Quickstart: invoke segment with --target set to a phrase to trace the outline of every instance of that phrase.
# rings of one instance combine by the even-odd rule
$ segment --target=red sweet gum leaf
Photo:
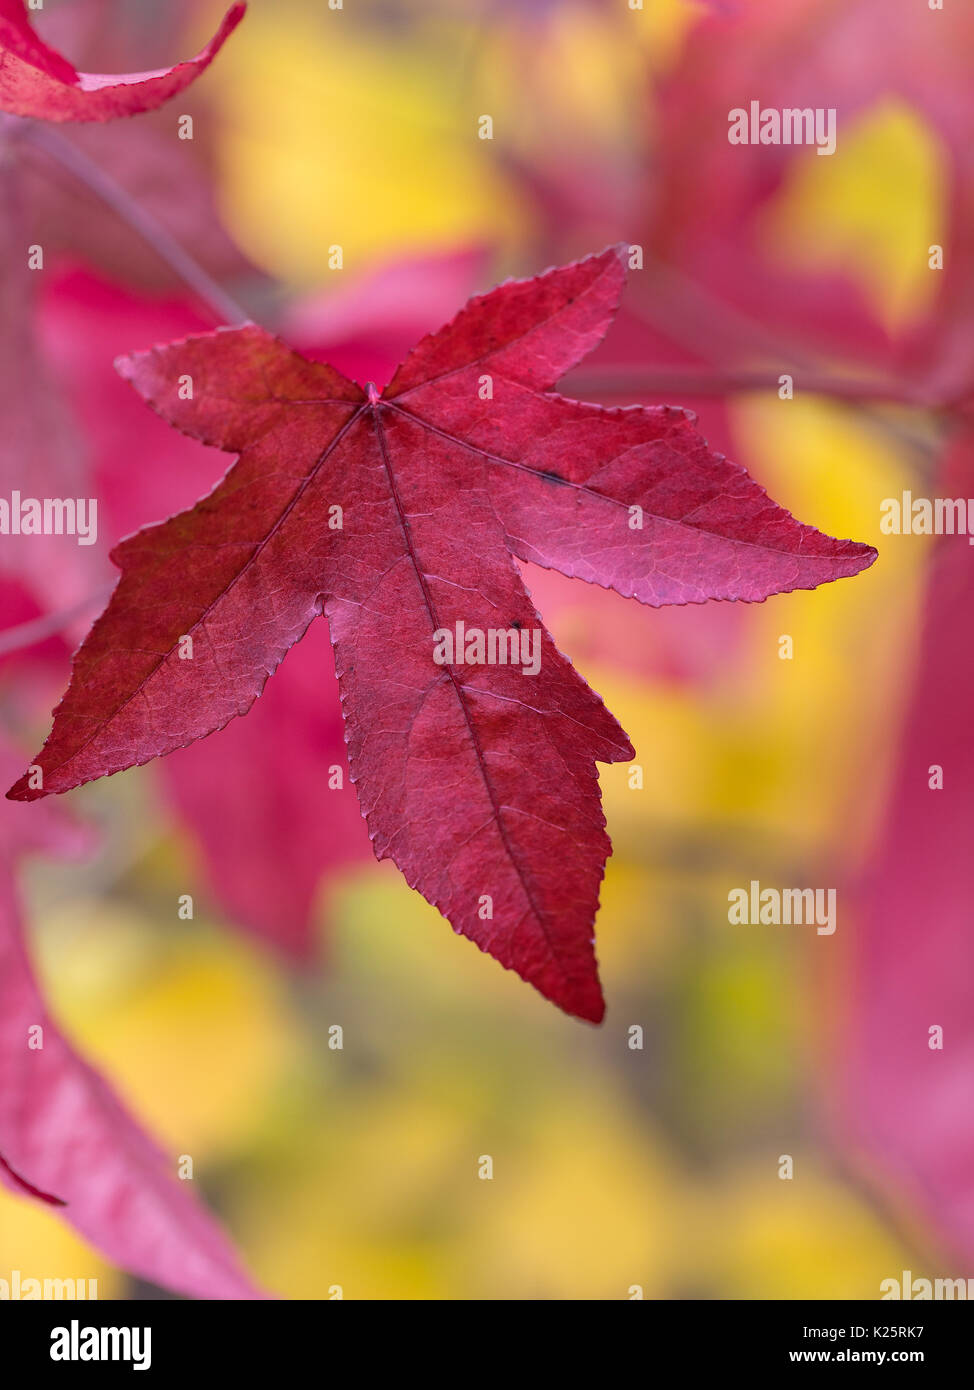
[[[597,1022],[604,1010],[593,950],[592,927],[608,844],[595,765],[634,756],[626,735],[543,630],[511,556],[526,558],[657,605],[729,598],[749,600],[854,574],[876,558],[871,547],[828,538],[782,511],[739,467],[710,452],[684,411],[663,407],[606,410],[551,394],[552,384],[598,343],[613,316],[625,277],[621,247],[473,299],[447,327],[419,342],[381,397],[300,356],[256,326],[210,334],[119,360],[119,370],[174,427],[241,457],[217,488],[191,510],[128,538],[113,553],[123,577],[75,659],[72,681],[41,756],[42,787],[25,776],[7,795],[29,801],[181,748],[247,711],[287,651],[321,612],[328,616],[344,710],[349,762],[377,857],[394,859],[410,882],[464,934],[569,1012]],[[540,668],[531,676],[518,665],[436,664],[434,632],[520,630],[540,644]],[[629,528],[633,504],[646,512],[643,530]],[[328,527],[333,506],[343,508],[343,529]],[[179,656],[184,636],[193,637],[193,659]]]
[[[341,710],[325,624],[293,650],[251,714],[202,743],[164,759],[160,769],[168,798],[199,851],[201,867],[218,906],[229,919],[292,959],[307,960],[316,945],[314,927],[319,889],[334,871],[371,853],[348,768]],[[112,358],[134,342],[165,340],[203,331],[205,325],[185,300],[147,298],[80,270],[46,277],[40,304],[40,341],[89,446],[99,502],[99,533],[110,541],[192,503],[222,472],[223,456],[166,427],[111,368]],[[289,335],[310,357],[332,357],[345,370],[388,379],[409,344],[439,322],[467,290],[484,258],[477,250],[392,264],[347,292],[296,302],[288,319]],[[9,585],[0,592],[0,624],[13,627],[39,616]],[[49,642],[47,667],[59,684],[69,655],[62,643]],[[28,672],[25,660],[18,664],[17,689],[22,691]],[[32,646],[27,653],[34,669],[42,652]],[[342,787],[336,786],[335,767],[343,770]]]
[[[198,1297],[248,1299],[262,1296],[242,1271],[231,1246],[214,1218],[175,1176],[175,1157],[162,1152],[131,1117],[103,1079],[73,1050],[45,1008],[27,956],[13,870],[20,857],[32,852],[73,856],[87,848],[90,837],[82,828],[44,806],[38,819],[9,804],[0,806],[0,1184],[63,1209],[63,1217],[115,1264],[170,1290]],[[17,759],[5,745],[0,745],[0,768],[12,767]],[[29,1046],[38,1026],[43,1030],[43,1047]]]
[[[54,122],[107,121],[157,108],[184,90],[207,68],[244,15],[246,4],[236,4],[227,12],[215,36],[196,57],[171,67],[146,72],[109,75],[77,72],[71,64],[36,35],[30,25],[23,0],[0,0],[0,110]]]

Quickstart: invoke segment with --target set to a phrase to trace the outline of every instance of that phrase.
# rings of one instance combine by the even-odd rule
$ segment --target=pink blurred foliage
[[[298,299],[290,305],[279,328],[282,337],[309,358],[330,362],[344,374],[363,385],[370,380],[381,389],[417,340],[449,319],[471,294],[483,286],[490,257],[486,247],[468,247],[449,253],[409,257],[382,265],[366,277]]]
[[[703,19],[658,94],[661,116],[649,211],[653,273],[645,287],[661,297],[647,312],[659,322],[660,304],[685,302],[689,313],[678,329],[685,344],[699,343],[699,361],[737,369],[744,363],[803,366],[820,357],[897,384],[905,399],[930,400],[957,416],[970,407],[974,377],[974,150],[970,138],[974,109],[969,57],[974,49],[974,12],[966,5],[939,12],[901,0],[853,0],[840,5],[794,0],[773,6],[742,0],[734,14]],[[858,888],[859,913],[849,972],[846,1027],[836,1057],[839,1143],[868,1157],[867,1173],[922,1213],[946,1247],[974,1260],[974,1143],[968,1117],[974,1085],[974,942],[969,919],[969,842],[974,820],[974,758],[967,725],[974,670],[966,640],[974,597],[973,553],[962,537],[945,536],[935,545],[911,694],[883,828]],[[948,206],[944,270],[937,275],[934,300],[894,336],[880,326],[860,290],[844,277],[787,269],[771,263],[761,221],[803,150],[788,146],[727,146],[727,112],[759,96],[762,106],[835,106],[840,140],[856,116],[890,95],[900,97],[931,125],[946,150]],[[934,487],[937,495],[970,497],[974,491],[974,434],[962,427],[947,454]],[[692,321],[709,306],[715,309],[708,337]],[[929,788],[929,768],[943,765],[944,790]],[[931,1026],[944,1028],[943,1051],[928,1047]]]
[[[939,538],[931,564],[912,688],[897,755],[895,776],[884,823],[859,888],[847,1019],[838,1054],[841,1140],[868,1155],[871,1171],[933,1223],[943,1243],[967,1261],[966,1274],[974,1274],[974,941],[971,919],[971,845],[974,840],[974,745],[970,733],[970,712],[974,699],[974,655],[969,638],[974,618],[974,551],[964,535]],[[952,444],[944,464],[938,495],[974,498],[974,433],[964,431]],[[931,1045],[931,1028],[943,1029],[942,1049]],[[942,768],[943,788],[930,787],[934,767]]]
[[[91,850],[93,837],[60,809],[38,808],[27,817],[6,800],[0,809],[0,1181],[19,1195],[62,1206],[65,1218],[121,1267],[178,1293],[210,1298],[259,1298],[222,1231],[189,1188],[175,1177],[175,1155],[166,1155],[145,1134],[102,1079],[82,1060],[48,1014],[31,969],[17,886],[21,860],[30,853],[77,858]],[[70,137],[53,136],[50,184],[43,184],[43,126],[5,119],[0,249],[5,268],[0,282],[0,412],[5,423],[2,454],[3,491],[63,498],[97,495],[110,528],[148,519],[142,510],[167,501],[192,475],[194,496],[200,490],[200,459],[179,455],[184,467],[167,468],[174,456],[173,441],[139,474],[144,421],[126,438],[125,429],[112,430],[116,406],[125,414],[124,387],[111,377],[111,352],[100,362],[94,357],[115,333],[136,323],[114,304],[114,320],[102,320],[105,307],[90,283],[86,308],[80,312],[77,285],[61,296],[48,280],[31,276],[23,251],[43,227],[61,234],[43,239],[50,253],[71,245],[61,229],[73,227],[83,245],[90,223],[106,227],[97,201],[84,218],[68,215],[78,170],[85,172],[84,139],[79,162]],[[23,762],[8,743],[9,729],[25,732],[63,681],[72,637],[77,639],[110,572],[105,546],[78,547],[70,537],[5,537],[0,575],[0,697],[5,731],[0,735],[0,762],[6,769]],[[219,43],[204,54],[204,62],[121,87],[78,76],[67,62],[33,36],[19,0],[0,5],[0,44],[8,50],[0,83],[0,106],[51,119],[101,119],[157,105],[206,65]],[[212,208],[201,179],[191,180],[174,230],[196,223],[205,234]],[[130,181],[145,192],[145,168],[119,158],[121,145],[103,130],[103,148],[122,176],[117,186],[123,206]],[[134,280],[156,256],[130,230],[126,248],[136,254],[118,255],[114,268]],[[202,237],[207,256],[223,270],[240,270],[222,233]],[[188,161],[170,160],[163,181],[185,186]],[[99,422],[108,432],[83,428],[90,423],[88,390],[106,412]],[[103,7],[91,4],[74,7],[69,26]],[[169,216],[158,180],[149,186],[165,221]],[[196,324],[184,305],[169,316]],[[221,32],[223,38],[243,10],[238,6]],[[45,342],[41,319],[54,302]],[[35,287],[47,282],[45,310]],[[127,147],[149,148],[137,133]],[[66,185],[57,185],[58,169],[69,171]],[[145,484],[164,479],[157,492]]]
[[[694,28],[681,57],[653,97],[659,105],[659,125],[647,206],[652,257],[684,276],[732,311],[712,324],[708,337],[712,358],[740,366],[743,360],[823,353],[943,391],[959,374],[969,385],[974,354],[970,312],[974,298],[974,242],[971,237],[974,164],[970,136],[974,105],[969,56],[974,44],[974,11],[962,5],[937,13],[910,0],[853,0],[841,5],[823,5],[820,0],[785,0],[771,8],[754,0],[742,0],[732,13],[705,17]],[[898,95],[930,123],[947,148],[951,197],[945,263],[934,307],[893,338],[877,323],[859,288],[844,275],[800,272],[775,264],[762,233],[762,217],[796,162],[809,154],[802,146],[728,145],[728,112],[759,96],[763,106],[835,107],[839,140],[858,116],[882,99]]]
[[[21,857],[32,853],[71,858],[89,850],[92,836],[55,805],[26,809],[4,800],[0,806],[0,1155],[0,1182],[23,1197],[26,1185],[36,1190],[33,1200],[56,1198],[70,1224],[114,1263],[162,1287],[199,1298],[262,1298],[240,1267],[228,1241],[208,1211],[175,1175],[176,1157],[157,1148],[102,1079],[71,1046],[44,1005],[28,957],[15,877]],[[0,746],[0,763],[6,775],[23,762],[5,743]]]

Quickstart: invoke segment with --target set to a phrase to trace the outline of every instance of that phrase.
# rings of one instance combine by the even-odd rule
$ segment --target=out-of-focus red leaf
[[[43,807],[37,819],[6,802],[0,809],[0,1155],[0,1181],[16,1193],[63,1205],[66,1219],[118,1266],[173,1291],[204,1298],[261,1298],[243,1272],[227,1240],[212,1217],[175,1176],[175,1158],[162,1152],[144,1133],[101,1078],[71,1047],[47,1012],[36,985],[24,945],[13,869],[22,855],[32,852],[71,856],[86,848],[89,835],[51,807]],[[5,747],[0,749],[0,766],[11,769],[19,760]]]
[[[28,657],[33,664],[59,666],[63,670],[70,653],[58,631],[45,628],[40,640],[31,640],[29,647],[24,645],[16,635],[26,627],[33,639],[34,630],[47,623],[47,616],[28,587],[15,579],[0,574],[0,675],[22,658]]]
[[[963,536],[943,536],[937,543],[929,581],[913,693],[908,707],[889,808],[860,896],[846,1031],[837,1056],[840,1071],[844,1138],[870,1156],[870,1167],[932,1219],[944,1243],[974,1260],[974,1123],[971,1100],[974,1071],[974,933],[970,924],[971,844],[974,837],[974,745],[970,733],[970,712],[974,698],[974,655],[969,638],[974,618],[974,551]],[[937,495],[974,497],[974,434],[967,433],[953,446]],[[943,1029],[942,1049],[930,1046],[933,1027]],[[942,790],[930,787],[934,767],[942,768]]]
[[[214,37],[196,57],[169,67],[141,73],[105,74],[77,72],[69,62],[40,39],[30,25],[24,0],[0,0],[0,111],[56,122],[81,121],[107,121],[154,109],[184,90],[208,67],[247,9],[243,2],[231,6]]]
[[[467,298],[480,278],[487,260],[484,250],[469,248],[458,252],[414,257],[392,262],[366,277],[340,288],[299,300],[290,306],[282,325],[282,336],[305,356],[329,362],[350,378],[385,384],[412,344],[446,320],[456,304]]]
[[[178,435],[148,414],[112,368],[113,359],[133,343],[152,337],[180,336],[203,331],[207,325],[190,302],[179,296],[152,296],[129,290],[79,268],[48,275],[38,307],[37,333],[43,356],[88,446],[90,482],[101,503],[100,538],[107,546],[149,521],[186,506],[220,478],[220,459],[195,441]]]
[[[381,397],[302,357],[257,327],[223,331],[123,359],[119,369],[174,427],[242,457],[216,489],[195,508],[126,540],[113,554],[123,578],[75,659],[73,677],[41,756],[42,788],[22,779],[8,795],[31,800],[185,747],[248,710],[289,648],[326,611],[334,645],[353,775],[378,857],[393,857],[407,877],[462,932],[568,1011],[596,1021],[604,1012],[591,939],[598,889],[608,850],[594,764],[633,756],[627,737],[544,632],[511,558],[528,559],[655,605],[723,598],[750,601],[857,573],[876,558],[872,547],[832,539],[794,520],[736,465],[710,451],[684,411],[663,407],[612,410],[567,400],[552,385],[600,341],[615,311],[624,280],[624,253],[618,248],[472,300],[451,323],[412,350]],[[461,623],[469,630],[523,633],[541,659],[531,677],[516,664],[436,663],[434,635]],[[633,506],[642,508],[643,527],[631,526]]]
[[[970,132],[974,111],[969,56],[974,39],[974,13],[969,6],[949,6],[941,13],[907,0],[852,0],[825,6],[818,0],[784,0],[770,8],[760,0],[741,0],[730,13],[704,16],[689,34],[681,56],[656,91],[659,122],[643,234],[652,264],[643,281],[645,306],[699,346],[704,360],[740,365],[746,359],[799,365],[806,353],[827,354],[945,392],[974,377],[974,240],[971,236],[974,170]],[[919,111],[945,141],[953,184],[943,272],[937,275],[938,293],[930,311],[892,337],[849,277],[779,266],[769,254],[764,216],[796,162],[813,153],[805,146],[728,144],[728,113],[759,97],[764,108],[835,108],[839,157],[843,137],[862,110],[896,95]]]
[[[30,239],[25,233],[17,179],[10,168],[0,166],[0,342],[0,493],[10,505],[14,492],[25,498],[89,498],[88,455],[71,412],[55,385],[36,332],[34,293],[35,273],[28,268],[27,250]],[[109,578],[110,570],[92,545],[79,545],[75,536],[14,533],[0,537],[0,574],[23,585],[44,609],[56,610],[76,601]]]
[[[49,267],[54,255],[65,255],[130,286],[183,292],[183,283],[154,245],[139,234],[104,194],[104,184],[115,186],[120,197],[152,224],[163,229],[216,281],[245,276],[257,282],[259,274],[224,228],[216,204],[219,120],[214,120],[206,83],[183,92],[177,108],[162,107],[142,115],[139,120],[91,124],[67,123],[56,132],[15,120],[8,123],[10,157],[18,160],[33,242],[43,244]],[[44,33],[51,47],[77,55],[81,68],[99,62],[118,71],[138,69],[153,51],[178,51],[198,0],[183,4],[170,0],[163,6],[109,5],[110,20],[103,0],[74,0],[43,11]],[[189,132],[181,125],[187,115],[195,122]],[[90,185],[102,177],[101,193]]]
[[[245,720],[237,719],[198,746],[176,752],[161,765],[169,797],[183,823],[191,829],[202,850],[207,875],[220,903],[233,921],[245,926],[287,955],[305,959],[312,951],[313,904],[321,880],[342,866],[361,860],[368,854],[368,835],[349,774],[341,710],[333,677],[334,663],[324,626],[317,624],[289,654]]]

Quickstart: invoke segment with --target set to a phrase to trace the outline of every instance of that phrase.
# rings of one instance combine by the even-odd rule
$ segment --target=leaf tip
[[[850,542],[853,549],[851,558],[855,568],[850,571],[849,577],[863,572],[872,566],[878,558],[879,554],[878,549],[872,545],[864,542]]]
[[[226,13],[214,42],[221,45],[243,19],[247,9],[246,0],[237,0]]]
[[[600,992],[597,998],[582,1004],[573,1010],[576,1017],[595,1026],[601,1025],[604,1021],[606,1010],[605,1001]]]
[[[593,968],[593,974],[582,979],[576,978],[567,991],[560,989],[554,993],[549,993],[547,989],[542,988],[541,993],[569,1015],[596,1026],[604,1021],[606,1006],[601,984]]]
[[[46,794],[44,788],[31,787],[29,772],[26,772],[20,779],[9,788],[5,794],[5,799],[17,802],[28,802],[40,799]]]

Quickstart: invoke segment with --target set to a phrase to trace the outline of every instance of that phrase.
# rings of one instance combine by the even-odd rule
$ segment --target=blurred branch
[[[765,369],[648,369],[643,371],[607,366],[586,369],[571,381],[580,388],[617,391],[621,394],[646,393],[722,396],[728,394],[777,390],[781,374]],[[876,401],[933,410],[941,407],[939,403],[911,392],[901,383],[817,375],[799,370],[793,373],[796,386],[802,391],[857,403]]]
[[[742,347],[781,363],[773,380],[776,387],[778,374],[786,373],[797,379],[822,383],[829,378],[820,363],[789,347],[783,348],[765,327],[680,271],[649,256],[644,264],[648,279],[642,296],[629,308],[636,318],[705,359],[719,355],[721,342],[739,357]],[[928,460],[937,446],[936,442],[883,413],[882,404],[921,405],[921,401],[896,397],[853,397],[824,390],[815,392],[848,404],[895,443],[906,445]],[[724,368],[712,366],[709,371],[725,376]]]
[[[47,615],[19,624],[0,633],[0,656],[35,646],[62,631],[72,623],[74,619],[103,601],[112,591],[115,585],[107,585],[75,604]]]
[[[948,1260],[948,1252],[932,1234],[917,1214],[909,1212],[904,1200],[896,1201],[891,1191],[874,1173],[870,1172],[863,1157],[845,1152],[833,1134],[828,1140],[824,1155],[835,1178],[844,1184],[902,1247],[911,1259],[922,1267],[933,1262],[942,1264]]]
[[[97,196],[145,241],[209,309],[219,325],[237,325],[250,321],[250,316],[203,268],[156,218],[149,213],[116,181],[82,151],[58,133],[44,126],[25,121],[17,130],[18,137],[51,158]]]

